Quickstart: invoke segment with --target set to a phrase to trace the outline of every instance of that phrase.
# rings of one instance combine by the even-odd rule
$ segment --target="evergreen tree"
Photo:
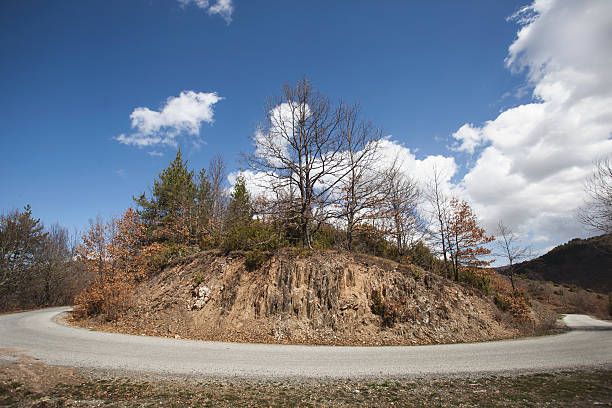
[[[44,228],[39,219],[33,218],[31,209],[28,204],[22,212],[14,211],[5,216],[0,217],[0,288],[10,285],[11,282],[17,281],[30,269],[36,266],[37,259],[37,255],[44,246],[49,233],[44,232]]]
[[[28,204],[23,211],[15,210],[7,214],[0,214],[0,311],[8,308],[7,304],[10,299],[21,294],[22,289],[27,285],[33,285],[42,259],[44,255],[44,250],[48,239],[48,235],[39,219],[33,218],[31,209]]]
[[[253,222],[253,218],[252,205],[250,195],[246,187],[245,177],[239,176],[231,194],[229,204],[227,209],[224,228],[225,232],[224,246],[226,250],[230,250],[241,249],[245,250],[250,249],[249,239],[251,226]]]
[[[180,148],[175,158],[166,169],[161,172],[158,180],[154,180],[154,184],[151,199],[147,198],[145,193],[138,197],[134,197],[134,201],[140,208],[139,214],[150,227],[154,240],[169,241],[180,243],[188,243],[193,240],[197,228],[196,217],[196,198],[198,194],[198,190],[195,184],[193,172],[188,169],[187,162],[182,159]]]

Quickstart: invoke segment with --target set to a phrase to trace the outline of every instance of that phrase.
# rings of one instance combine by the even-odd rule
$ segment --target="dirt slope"
[[[137,287],[130,310],[116,322],[86,321],[80,325],[107,330],[138,334],[212,340],[310,344],[365,345],[427,344],[478,341],[511,337],[518,334],[492,302],[478,292],[417,268],[371,257],[341,252],[313,253],[301,258],[295,251],[286,250],[276,254],[256,270],[247,271],[242,253],[225,256],[211,252],[189,258]],[[377,292],[395,324],[385,325],[381,316],[371,312],[377,298]]]

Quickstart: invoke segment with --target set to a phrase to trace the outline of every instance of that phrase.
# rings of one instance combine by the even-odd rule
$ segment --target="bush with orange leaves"
[[[532,321],[530,305],[524,292],[519,290],[513,291],[510,283],[508,280],[496,273],[491,273],[491,287],[495,294],[493,300],[497,307],[502,311],[510,313],[515,320],[523,323]]]
[[[136,211],[130,208],[118,219],[114,219],[105,223],[99,219],[92,223],[90,230],[83,236],[83,241],[77,252],[78,258],[87,268],[94,278],[88,287],[75,298],[75,318],[82,318],[100,315],[104,315],[107,320],[113,320],[126,311],[130,304],[130,298],[136,283],[145,278],[148,270],[148,259],[152,252],[156,251],[155,247],[146,245],[145,229]]]

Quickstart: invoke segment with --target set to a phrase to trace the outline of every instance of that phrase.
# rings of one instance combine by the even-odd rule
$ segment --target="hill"
[[[353,345],[387,345],[447,343],[490,340],[516,336],[521,332],[508,313],[502,312],[489,297],[474,287],[453,282],[412,265],[401,264],[383,259],[349,252],[329,251],[308,251],[286,248],[260,260],[259,266],[248,262],[248,254],[237,252],[225,255],[217,251],[204,252],[188,257],[138,285],[126,311],[110,323],[101,316],[76,323],[86,327],[127,333],[211,340],[277,343]],[[533,319],[530,326],[540,323],[543,315],[531,312]],[[548,314],[545,318],[554,322],[554,316]]]
[[[535,259],[515,265],[515,273],[523,275],[531,279],[550,281],[561,284],[570,284],[594,290],[601,293],[608,293],[612,291],[612,234],[606,234],[586,239],[574,239],[565,244],[556,247],[549,252]]]

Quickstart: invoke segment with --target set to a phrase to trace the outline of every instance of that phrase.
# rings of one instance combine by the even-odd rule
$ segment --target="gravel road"
[[[63,307],[0,316],[0,348],[17,348],[47,364],[109,370],[123,370],[165,375],[272,377],[359,377],[449,375],[484,373],[496,374],[547,371],[576,368],[612,366],[612,324],[582,315],[566,315],[564,322],[574,330],[558,335],[503,341],[464,344],[421,346],[353,347],[246,344],[196,341],[104,333],[58,324],[53,320],[57,315],[71,309]]]

